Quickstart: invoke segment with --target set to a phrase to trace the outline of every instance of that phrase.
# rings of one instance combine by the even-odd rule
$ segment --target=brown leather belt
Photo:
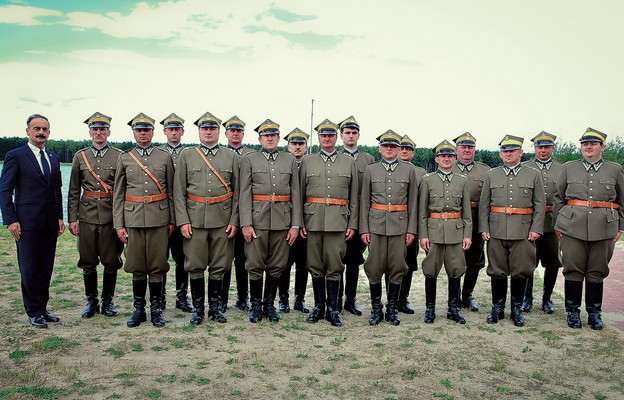
[[[306,197],[306,202],[309,203],[313,203],[331,205],[338,205],[347,206],[349,205],[349,201],[345,199],[331,198]]]
[[[159,193],[161,194],[146,196],[136,196],[126,195],[125,197],[125,201],[140,203],[150,203],[162,200],[167,199],[167,194],[165,193]]]
[[[196,196],[189,193],[187,193],[187,198],[193,201],[200,203],[213,204],[222,202],[227,200],[228,199],[233,197],[233,193],[229,191],[229,193],[222,195],[218,196],[206,197]]]
[[[554,206],[552,205],[546,205],[545,208],[545,212],[553,212],[554,210]]]
[[[83,196],[100,199],[103,198],[112,198],[113,196],[113,192],[106,192],[83,190]]]
[[[591,208],[599,208],[618,209],[619,205],[618,204],[606,201],[596,201],[574,200],[567,200],[566,204],[574,206],[583,206]]]
[[[291,196],[289,195],[252,195],[252,200],[254,201],[275,202],[287,202],[291,201]]]
[[[371,203],[370,209],[371,208],[377,210],[387,211],[391,212],[400,211],[407,211],[409,207],[405,204],[397,205],[390,205],[375,203]]]
[[[470,205],[470,207],[473,208],[478,208],[479,204],[478,202],[472,202],[471,200]]]
[[[438,219],[458,219],[462,216],[461,212],[434,212],[430,211],[429,214],[429,218]]]
[[[529,215],[533,213],[533,209],[529,208],[504,207],[491,207],[489,212],[495,213],[514,214]]]

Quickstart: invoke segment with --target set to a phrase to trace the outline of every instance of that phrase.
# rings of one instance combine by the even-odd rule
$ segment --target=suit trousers
[[[183,243],[184,239],[178,226],[169,237],[168,244],[167,260],[169,257],[169,253],[174,261],[176,270],[184,270],[185,258],[185,254],[183,248]]]
[[[369,245],[369,255],[364,264],[364,269],[370,284],[376,284],[381,283],[384,273],[389,279],[390,283],[397,284],[401,284],[403,276],[408,272],[408,267],[405,261],[407,249],[405,242],[405,235],[396,235],[390,236],[374,234],[370,233],[371,241]]]
[[[410,273],[418,270],[418,261],[417,259],[420,247],[419,246],[419,241],[417,236],[412,243],[412,244],[407,247],[407,250],[405,259]]]
[[[79,235],[77,239],[77,245],[79,254],[79,258],[77,266],[82,269],[84,274],[97,273],[96,268],[100,261],[107,273],[114,273],[122,267],[121,254],[123,250],[123,243],[120,241],[112,224],[95,224],[83,222],[79,222]]]
[[[472,236],[472,243],[470,248],[466,251],[464,253],[467,269],[473,269],[478,271],[485,266],[484,241],[480,233],[476,231],[473,231]]]
[[[126,260],[124,268],[125,271],[134,275],[134,280],[144,280],[148,275],[150,282],[162,282],[163,275],[170,270],[169,264],[167,259],[168,225],[163,226],[148,228],[126,228],[128,233],[128,242],[124,252]]]
[[[510,240],[491,238],[488,243],[487,249],[488,261],[487,274],[492,277],[497,278],[505,278],[509,276],[521,278],[527,278],[531,276],[535,268],[535,258],[536,256],[535,243],[527,239],[515,240]]]
[[[208,266],[209,278],[216,280],[222,280],[223,274],[227,271],[231,270],[233,254],[234,239],[228,239],[228,234],[225,226],[216,228],[193,228],[192,231],[191,239],[183,239],[183,251],[186,256],[184,264],[184,270],[190,273],[191,279],[200,279],[204,277],[204,273]]]
[[[608,239],[596,241],[584,241],[570,236],[564,235],[560,241],[562,253],[563,274],[566,280],[575,281],[581,281],[586,280],[593,283],[601,283],[609,274],[609,262],[613,256],[615,244],[613,239]]]
[[[58,235],[58,228],[48,228],[37,230],[23,230],[19,241],[16,241],[18,262],[21,276],[21,287],[24,307],[29,317],[36,317],[42,315],[46,310],[49,297],[49,289],[55,256],[55,252]]]
[[[346,249],[345,232],[340,232],[308,231],[307,260],[307,268],[313,278],[319,278],[324,277],[328,280],[339,281],[345,268],[342,262]]]
[[[466,268],[464,254],[462,247],[462,243],[446,244],[435,243],[431,242],[430,245],[430,249],[422,263],[422,270],[425,277],[436,279],[443,265],[444,265],[448,278],[460,278],[465,272]]]
[[[345,254],[342,261],[345,265],[350,265],[354,264],[359,265],[363,264],[364,262],[363,254],[366,248],[360,236],[356,230],[355,235],[350,239],[351,240],[346,241],[346,247]]]
[[[286,239],[288,230],[267,230],[255,229],[256,237],[249,243],[245,242],[246,270],[248,271],[250,280],[255,280],[262,279],[264,272],[276,278],[280,277],[282,272],[286,267],[288,259],[290,248]]]

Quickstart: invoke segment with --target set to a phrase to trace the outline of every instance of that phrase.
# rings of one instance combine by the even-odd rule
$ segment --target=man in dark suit
[[[44,148],[50,133],[50,125],[47,118],[37,113],[28,118],[26,131],[29,141],[25,146],[9,151],[6,155],[0,182],[0,206],[4,222],[16,241],[18,261],[21,275],[21,283],[23,302],[31,325],[36,328],[47,328],[47,322],[59,322],[60,318],[48,312],[49,289],[56,248],[57,239],[65,230],[62,214],[61,176],[59,158]]]

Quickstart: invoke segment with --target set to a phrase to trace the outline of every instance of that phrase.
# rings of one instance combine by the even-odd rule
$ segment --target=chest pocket
[[[616,194],[615,189],[615,183],[613,180],[607,179],[601,179],[600,182],[600,193],[608,195],[612,198],[615,198]]]
[[[189,166],[187,171],[188,181],[195,184],[200,183],[202,180],[202,167],[200,166]]]
[[[150,168],[148,167],[152,172],[153,174],[164,187],[164,182],[166,182],[166,166],[164,165],[155,165]],[[152,181],[151,177],[149,177],[150,181]]]
[[[398,195],[405,194],[406,194],[409,186],[409,179],[407,178],[395,178],[389,186],[393,188],[393,193],[400,194]]]
[[[279,181],[278,183],[287,187],[290,187],[290,184],[293,172],[292,169],[286,168],[280,168],[279,171],[279,175],[278,177]]]
[[[320,172],[311,171],[307,171],[306,174],[306,185],[310,187],[316,187],[320,186],[321,182],[320,179]]]
[[[265,168],[259,168],[257,167],[252,169],[252,182],[255,184],[263,185],[268,183],[268,178],[267,169]]]
[[[372,192],[375,193],[386,193],[386,182],[385,178],[386,177],[382,178],[371,179],[371,184]]]
[[[459,190],[455,190],[451,192],[451,198],[454,205],[460,205],[462,204],[463,192]]]
[[[231,182],[232,170],[233,169],[225,167],[223,168],[219,168],[219,173],[225,181],[225,182],[229,184]]]
[[[500,184],[491,182],[490,184],[491,196],[492,199],[499,199],[506,198],[506,185],[502,183]]]
[[[521,197],[532,197],[533,193],[533,186],[532,184],[524,183],[519,183],[518,186],[518,195]]]
[[[351,174],[345,173],[338,173],[337,182],[338,187],[346,188],[348,187],[351,181]]]

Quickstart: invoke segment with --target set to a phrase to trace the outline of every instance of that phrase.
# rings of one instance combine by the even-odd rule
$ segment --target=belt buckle
[[[145,196],[141,196],[143,197],[143,203],[148,203],[148,198],[152,196],[143,195]]]
[[[512,213],[510,209],[510,207],[505,207],[505,212],[503,212],[507,215],[512,215]]]

